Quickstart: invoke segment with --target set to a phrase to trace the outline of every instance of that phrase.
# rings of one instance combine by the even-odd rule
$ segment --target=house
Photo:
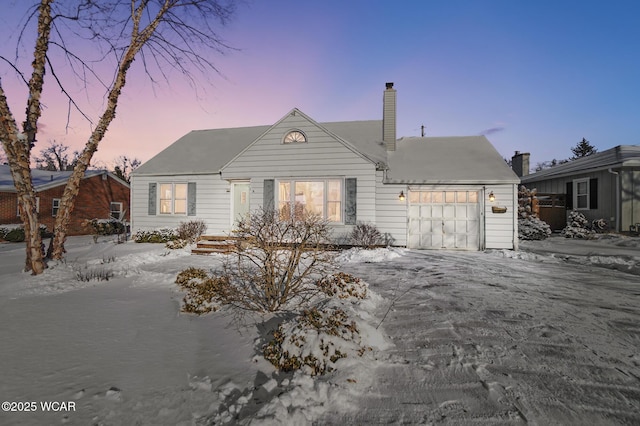
[[[348,235],[357,222],[372,223],[396,245],[418,248],[481,250],[487,248],[517,248],[517,187],[519,180],[485,136],[447,137],[412,137],[396,138],[396,90],[388,82],[383,94],[383,120],[319,123],[295,107],[273,125],[192,131],[132,172],[132,231],[178,226],[181,221],[200,219],[207,223],[207,233],[222,235],[231,231],[236,218],[254,208],[277,209],[286,217],[300,210],[319,214],[331,222],[334,238],[339,239]]]
[[[562,212],[565,224],[567,211],[576,210],[584,214],[588,220],[606,219],[611,229],[618,231],[628,231],[640,222],[640,145],[620,145],[613,148],[527,175],[528,165],[521,179],[523,185],[530,189],[536,188],[540,194],[564,196],[566,205]],[[541,203],[541,211],[545,208]],[[522,154],[516,153],[515,157]]]
[[[122,218],[129,220],[130,187],[128,183],[120,179],[111,173],[101,170],[87,170],[81,182],[75,205],[68,228],[68,235],[80,235],[92,233],[81,225],[85,219],[92,219]],[[37,203],[39,222],[47,227],[49,231],[53,230],[56,216],[66,183],[71,175],[72,171],[49,171],[34,169],[32,173],[32,179],[37,198]],[[22,223],[18,207],[18,200],[16,191],[8,165],[0,165],[0,224],[13,224]]]

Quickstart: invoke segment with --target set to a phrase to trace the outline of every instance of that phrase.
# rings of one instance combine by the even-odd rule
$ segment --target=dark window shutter
[[[346,178],[345,181],[345,224],[350,225],[355,225],[357,221],[357,178]]]
[[[187,216],[196,216],[196,182],[189,182],[187,190]]]
[[[274,204],[275,192],[275,183],[274,179],[265,179],[263,185],[263,211],[273,211],[275,207]]]
[[[594,178],[589,180],[589,195],[590,199],[589,206],[590,209],[597,209],[598,207],[598,178]]]
[[[566,183],[566,198],[565,203],[567,211],[568,210],[572,210],[573,208],[573,183],[574,182],[570,181]]]
[[[149,183],[148,198],[148,215],[156,215],[157,207],[156,209],[157,195],[157,183]]]

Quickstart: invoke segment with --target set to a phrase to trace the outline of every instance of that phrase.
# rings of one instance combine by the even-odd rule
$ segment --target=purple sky
[[[640,3],[635,1],[598,1],[428,0],[419,2],[346,0],[309,1],[273,0],[242,3],[233,21],[219,32],[227,42],[240,50],[213,58],[222,74],[211,74],[195,92],[179,74],[170,72],[170,82],[152,86],[144,77],[139,60],[135,63],[119,104],[118,113],[96,155],[96,162],[108,163],[120,154],[147,160],[191,129],[273,124],[295,106],[319,122],[381,119],[384,82],[394,82],[398,93],[398,136],[418,136],[423,124],[429,136],[486,134],[503,156],[510,158],[515,150],[531,152],[532,166],[541,161],[571,157],[571,148],[584,137],[601,151],[620,144],[640,144]],[[46,106],[38,139],[43,147],[50,138],[80,149],[89,135],[89,125],[74,113],[70,128],[65,130],[66,106],[48,73],[43,101]],[[1,55],[14,56],[17,29],[29,1],[0,0],[4,8],[0,17]],[[26,98],[11,68],[0,61],[0,76],[15,115],[22,121]],[[79,85],[74,93],[95,121],[103,103],[102,94],[92,85],[88,99]]]

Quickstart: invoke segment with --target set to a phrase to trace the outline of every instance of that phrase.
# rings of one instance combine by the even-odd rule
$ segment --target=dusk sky
[[[190,130],[273,124],[295,106],[319,122],[382,119],[382,94],[386,82],[394,82],[398,93],[398,136],[419,136],[421,124],[426,126],[426,136],[458,136],[486,134],[503,157],[510,158],[516,150],[531,153],[531,163],[571,157],[571,148],[584,137],[600,151],[620,144],[640,144],[640,1],[455,0],[395,1],[334,0],[316,1],[288,0],[248,1],[238,7],[235,18],[218,32],[236,51],[213,58],[221,74],[212,73],[195,92],[177,72],[170,73],[170,83],[149,84],[137,60],[119,103],[118,112],[94,160],[107,164],[120,154],[146,161]],[[49,73],[45,82],[43,125],[34,154],[52,138],[79,150],[89,135],[89,125],[74,113],[70,128],[65,130],[67,108]],[[27,1],[0,0],[1,55],[14,57],[16,37]],[[21,123],[27,98],[12,69],[0,62],[0,76],[14,113]],[[87,108],[95,122],[103,100],[92,86]],[[75,95],[87,99],[79,85]]]

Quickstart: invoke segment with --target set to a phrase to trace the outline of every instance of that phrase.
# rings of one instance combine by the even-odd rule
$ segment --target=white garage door
[[[409,194],[408,237],[408,247],[413,248],[436,249],[456,249],[479,250],[479,237],[480,209],[478,201],[478,191],[463,191],[411,190]]]

